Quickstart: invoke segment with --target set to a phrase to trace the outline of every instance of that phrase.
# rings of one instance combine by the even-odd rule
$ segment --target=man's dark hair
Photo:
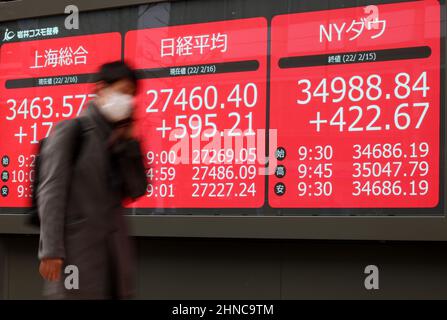
[[[99,71],[96,76],[95,81],[97,82],[102,81],[109,85],[113,84],[121,80],[125,79],[130,80],[134,85],[137,89],[137,77],[135,71],[128,65],[122,61],[115,61],[113,62],[107,63],[101,66]]]

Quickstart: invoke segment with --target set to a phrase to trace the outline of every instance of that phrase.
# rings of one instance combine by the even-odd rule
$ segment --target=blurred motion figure
[[[135,199],[145,194],[147,183],[140,143],[132,134],[133,125],[132,120],[134,105],[133,101],[137,91],[137,79],[133,70],[123,62],[118,61],[103,65],[100,69],[95,87],[96,97],[78,118],[59,122],[42,147],[40,154],[39,184],[36,191],[40,221],[40,239],[38,256],[40,260],[40,273],[45,280],[44,295],[51,299],[124,299],[131,298],[134,292],[133,277],[135,273],[133,249],[123,214],[122,199]],[[79,271],[78,288],[67,287],[64,270],[68,266],[73,266]]]

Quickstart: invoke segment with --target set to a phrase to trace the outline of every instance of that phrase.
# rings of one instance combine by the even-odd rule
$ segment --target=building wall
[[[440,242],[421,243],[405,242],[358,242],[275,240],[170,238],[137,238],[138,254],[138,298],[145,299],[338,299],[346,298],[359,299],[447,299],[447,244]],[[11,299],[41,299],[41,280],[38,273],[37,246],[37,236],[17,236],[4,236],[0,238],[0,247],[4,246],[7,251],[5,266],[0,269],[0,279],[5,279],[0,290],[0,297]],[[364,286],[364,268],[373,263],[379,268],[379,290],[366,290]]]
[[[66,6],[71,5],[76,5],[82,11],[92,10],[96,9],[117,7],[137,4],[146,3],[162,2],[162,0],[97,0],[93,1],[85,0],[56,0],[58,1],[46,0],[37,1],[29,0],[14,0],[16,1],[0,2],[0,21],[6,21],[24,18],[60,14],[64,12]]]

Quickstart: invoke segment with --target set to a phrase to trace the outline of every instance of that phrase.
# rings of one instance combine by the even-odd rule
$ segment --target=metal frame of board
[[[132,234],[136,236],[175,237],[265,238],[290,239],[325,239],[348,240],[402,240],[443,241],[447,240],[447,213],[444,208],[444,216],[337,216],[228,216],[203,215],[197,216],[173,215],[128,216],[132,229]],[[47,0],[34,1],[30,0],[19,0],[15,1],[0,2],[0,21],[5,21],[58,14],[62,14],[66,5],[73,4],[77,5],[81,11],[95,10],[161,1],[157,0],[97,0],[93,1],[83,0],[74,1],[66,0],[55,1]],[[0,233],[7,234],[36,234],[37,230],[25,225],[25,215],[15,214],[1,214],[0,219]],[[444,58],[446,62],[446,32],[445,28],[446,12],[444,3],[442,12],[443,28],[442,33]],[[446,166],[444,166],[444,190],[447,190],[447,178]],[[441,73],[445,88],[445,70],[443,65]],[[441,151],[446,159],[447,154],[445,148]],[[447,105],[446,96],[443,92],[444,105]],[[446,121],[446,112],[444,112],[444,124]]]

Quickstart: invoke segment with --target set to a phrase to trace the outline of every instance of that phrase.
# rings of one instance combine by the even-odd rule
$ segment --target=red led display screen
[[[146,194],[133,203],[123,203],[131,214],[232,215],[439,215],[444,213],[444,146],[445,134],[444,87],[445,22],[440,16],[446,5],[434,0],[410,1],[377,0],[374,5],[360,6],[354,1],[311,1],[259,0],[257,8],[235,6],[225,11],[217,5],[206,5],[207,10],[195,10],[195,3],[180,1],[86,12],[82,13],[79,31],[64,29],[64,15],[0,23],[0,213],[23,213],[29,208],[38,140],[48,136],[57,122],[78,116],[94,96],[94,76],[103,63],[123,59],[135,68],[139,83],[135,107],[135,135],[141,142],[148,183]]]
[[[121,37],[119,33],[102,34],[33,41],[18,42],[3,45],[0,49],[0,124],[2,135],[0,142],[0,147],[2,183],[0,202],[0,207],[23,207],[29,205],[32,192],[32,182],[34,178],[35,154],[39,140],[47,136],[57,122],[77,116],[92,97],[92,85],[88,83],[91,74],[95,72],[102,63],[121,59]]]
[[[437,207],[439,200],[440,101],[440,6],[438,1],[420,1],[275,16],[272,22],[270,129],[276,129],[278,138],[275,156],[278,160],[275,174],[269,176],[269,205],[275,208],[354,208]]]
[[[148,175],[152,182],[148,187],[148,195],[133,206],[139,207],[214,207],[218,208],[241,207],[255,208],[264,205],[265,164],[259,161],[259,157],[265,158],[264,144],[266,109],[266,52],[267,22],[262,18],[229,21],[130,31],[125,37],[125,59],[131,62],[141,73],[141,90],[138,100],[137,121],[146,154]]]

